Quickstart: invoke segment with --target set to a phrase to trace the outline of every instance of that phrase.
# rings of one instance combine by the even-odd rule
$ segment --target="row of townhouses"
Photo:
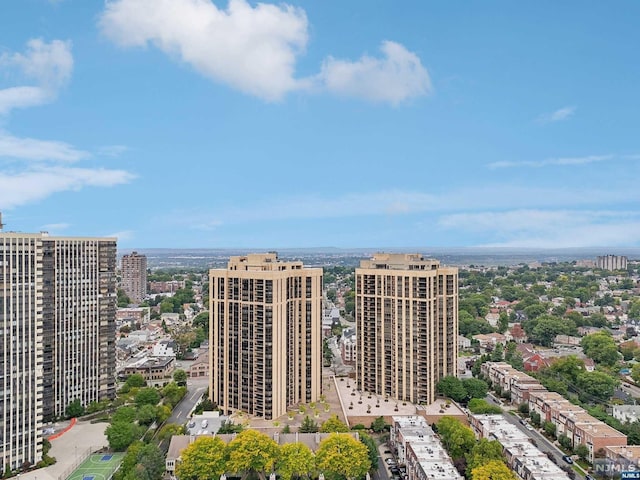
[[[392,416],[393,423],[390,433],[390,442],[397,453],[398,463],[406,465],[407,480],[463,480],[436,435],[422,416]]]
[[[470,425],[479,438],[485,438],[489,440],[496,440],[502,445],[507,464],[522,480],[569,480],[568,475],[558,466],[529,441],[529,437],[514,425],[505,420],[502,415],[470,415]]]
[[[534,378],[515,369],[505,362],[487,362],[482,365],[481,372],[495,387],[499,387],[504,392],[510,392],[512,404],[528,404],[530,412],[537,412],[543,421],[552,422],[556,427],[556,436],[565,435],[571,440],[573,447],[582,444],[588,447],[589,453],[589,459],[592,463],[595,457],[605,453],[605,447],[614,446],[625,446],[628,438],[622,433],[590,415],[582,408],[573,404],[557,393],[548,391]]]

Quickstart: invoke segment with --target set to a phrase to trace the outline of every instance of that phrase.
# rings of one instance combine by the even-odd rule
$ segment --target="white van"
[[[201,425],[202,429],[206,429],[208,426],[208,421],[207,419],[203,419]]]

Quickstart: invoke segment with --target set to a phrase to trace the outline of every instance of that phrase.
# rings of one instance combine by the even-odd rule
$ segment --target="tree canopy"
[[[347,433],[335,433],[322,440],[316,453],[316,465],[319,471],[323,473],[328,480],[337,480],[342,478],[353,479],[359,478],[365,475],[371,469],[371,464],[367,447],[361,442],[357,440]]]
[[[307,446],[302,443],[287,443],[280,447],[279,457],[276,464],[277,470],[282,480],[290,480],[295,477],[305,478],[311,475],[315,467],[315,459],[313,453]]]
[[[176,476],[182,480],[209,480],[212,478],[218,478],[226,471],[227,451],[227,447],[223,441],[217,437],[199,436],[181,452],[181,460],[176,467]]]
[[[337,415],[333,415],[324,422],[323,423],[320,429],[320,432],[327,433],[332,433],[347,432],[349,431],[349,427],[339,419]]]
[[[244,430],[237,435],[228,445],[228,457],[227,468],[229,472],[240,474],[244,478],[251,473],[257,474],[261,479],[265,479],[265,473],[272,470],[278,457],[279,447],[271,438],[264,434],[255,430]]]
[[[516,480],[517,478],[514,472],[509,469],[504,462],[497,460],[493,460],[485,464],[474,468],[471,473],[471,480]]]
[[[613,366],[618,361],[619,357],[616,344],[612,336],[607,332],[601,331],[582,337],[581,345],[585,354],[595,362],[609,366]]]

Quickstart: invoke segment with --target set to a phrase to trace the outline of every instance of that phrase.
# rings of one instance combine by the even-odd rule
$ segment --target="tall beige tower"
[[[322,343],[321,337],[322,287],[322,270],[318,268],[305,268],[301,262],[281,262],[275,253],[231,257],[227,269],[210,270],[210,397],[225,412],[243,411],[267,419],[273,419],[285,414],[288,407],[301,402],[317,401],[321,393]]]
[[[67,406],[77,398],[84,407],[93,401],[115,396],[115,313],[116,297],[115,284],[116,240],[112,238],[88,238],[50,237],[46,234],[0,233],[0,391],[5,392],[0,397],[0,463],[3,470],[21,468],[25,463],[34,464],[41,460],[43,421],[63,415]]]
[[[144,299],[147,293],[147,257],[134,251],[131,254],[123,255],[121,265],[121,271],[122,277],[121,284],[122,288],[130,299],[137,304],[141,303]]]
[[[415,403],[432,403],[435,398],[435,384],[444,376],[457,374],[458,300],[458,269],[450,267],[442,268],[438,261],[424,258],[421,254],[381,254],[375,254],[372,260],[363,260],[356,270],[356,304],[355,308],[357,343],[356,380],[358,389],[382,395],[387,395],[393,399]]]

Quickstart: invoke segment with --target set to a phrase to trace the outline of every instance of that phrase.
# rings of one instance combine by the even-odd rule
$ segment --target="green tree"
[[[473,398],[468,402],[468,407],[471,412],[475,414],[498,414],[502,413],[502,409],[496,405],[491,404],[485,400],[480,398]]]
[[[319,431],[319,428],[316,422],[307,415],[303,421],[299,429],[300,434],[301,433],[314,433]]]
[[[536,342],[544,346],[550,346],[557,335],[562,334],[569,334],[572,326],[569,324],[570,320],[563,319],[550,315],[542,315],[536,319],[535,325],[532,329],[530,334]]]
[[[176,369],[174,372],[173,377],[174,382],[179,386],[185,386],[187,383],[187,374],[184,370],[180,369]]]
[[[128,305],[132,303],[131,299],[129,298],[123,289],[117,289],[117,305],[119,308],[123,308],[128,306]]]
[[[498,460],[494,460],[472,470],[470,480],[516,480],[516,474],[508,468],[504,462]]]
[[[163,403],[170,405],[172,408],[175,407],[186,394],[187,390],[186,386],[178,386],[178,384],[174,382],[171,382],[164,386],[162,390]]]
[[[556,433],[556,425],[553,423],[549,421],[545,421],[543,424],[543,428],[546,434],[550,436],[551,437],[555,437]]]
[[[579,456],[582,460],[586,460],[589,456],[589,450],[587,446],[583,444],[580,444],[575,447],[575,454]]]
[[[359,437],[360,441],[367,447],[369,458],[371,465],[371,470],[378,470],[378,458],[379,458],[377,445],[374,439],[370,436],[364,432],[360,432]]]
[[[139,406],[147,404],[156,406],[160,400],[160,394],[156,388],[150,387],[145,387],[140,390],[137,394],[135,398],[135,403]]]
[[[603,402],[608,400],[613,394],[618,382],[615,378],[603,372],[598,371],[588,372],[585,371],[579,374],[577,378],[577,384],[586,394],[596,398],[599,401]]]
[[[217,433],[220,434],[230,434],[242,432],[244,430],[244,426],[240,424],[236,424],[231,421],[223,421],[220,426]]]
[[[237,435],[228,445],[228,455],[227,468],[231,473],[241,474],[243,480],[252,473],[258,475],[261,480],[265,480],[265,473],[271,471],[275,464],[279,451],[278,445],[270,438],[266,435],[255,430],[244,430]]]
[[[505,312],[501,312],[499,316],[498,325],[497,329],[499,333],[503,333],[507,331],[509,322],[509,315]]]
[[[127,379],[125,383],[126,386],[130,388],[137,388],[146,386],[146,380],[145,380],[143,375],[139,374],[131,374]]]
[[[336,480],[344,478],[348,479],[358,479],[365,475],[371,468],[371,464],[367,447],[361,442],[353,438],[350,434],[344,433],[335,433],[322,440],[316,453],[316,465],[319,471],[323,473],[330,480]]]
[[[454,376],[446,376],[439,381],[436,386],[436,391],[441,394],[452,399],[457,402],[464,401],[467,397],[467,392],[461,380]]]
[[[165,460],[163,454],[155,444],[146,444],[138,441],[130,445],[119,469],[114,475],[115,480],[160,480],[165,470]]]
[[[585,370],[585,366],[583,360],[574,355],[572,355],[559,359],[552,364],[549,369],[554,375],[562,377],[573,383],[577,378],[579,374]]]
[[[504,447],[496,440],[490,440],[483,438],[476,442],[466,457],[467,463],[467,476],[471,477],[473,469],[486,464],[492,461],[503,461],[504,457],[502,452]]]
[[[619,357],[616,344],[612,336],[607,332],[602,331],[582,337],[581,345],[585,354],[596,362],[609,366],[613,366],[618,361]]]
[[[79,417],[83,415],[85,410],[80,401],[80,399],[75,399],[68,405],[65,411],[67,418]]]
[[[458,420],[452,417],[446,416],[439,420],[436,424],[437,431],[440,436],[443,446],[454,460],[459,458],[463,458],[466,454],[470,452],[475,442],[475,437],[472,430],[464,425]]]
[[[170,417],[172,412],[172,408],[167,405],[162,405],[162,404],[155,407],[156,413],[156,422],[160,424],[164,422]]]
[[[541,303],[537,303],[529,306],[524,309],[524,312],[529,320],[535,319],[546,313],[547,313],[548,309],[547,305]]]
[[[209,480],[212,478],[218,478],[226,471],[227,451],[227,447],[223,441],[218,437],[198,436],[195,441],[189,444],[181,453],[181,460],[176,467],[176,476],[182,480]]]
[[[105,432],[110,448],[115,451],[125,451],[134,441],[142,436],[142,428],[134,423],[122,422],[116,422],[118,423],[113,423],[106,428]]]
[[[385,421],[383,416],[378,416],[371,424],[371,430],[376,433],[380,433],[384,431],[386,429],[387,425]]]
[[[135,421],[137,416],[136,408],[128,406],[124,406],[115,410],[111,416],[111,422],[112,424],[120,422],[126,422],[131,423]]]
[[[504,351],[504,348],[502,344],[498,343],[499,344],[496,344],[492,352],[491,353],[491,361],[495,362],[499,362],[503,361],[504,357],[503,355]]]
[[[174,435],[183,435],[187,433],[184,426],[172,423],[168,423],[162,427],[159,431],[157,435],[160,441],[167,439]]]
[[[323,423],[319,431],[325,433],[330,433],[347,432],[349,431],[349,427],[339,419],[337,415],[333,415],[324,422]]]
[[[198,314],[193,318],[192,323],[193,326],[202,328],[204,331],[208,332],[209,330],[209,311],[203,311]]]
[[[475,378],[462,379],[462,384],[466,392],[466,399],[480,398],[484,398],[487,394],[488,390],[488,384],[483,380]]]
[[[276,468],[281,480],[291,480],[294,478],[309,478],[314,470],[315,466],[315,460],[312,451],[304,443],[288,443],[281,446],[276,464]]]
[[[492,333],[494,330],[486,320],[474,317],[468,312],[464,310],[459,310],[459,334],[469,338],[475,335]]]
[[[571,449],[572,447],[572,441],[569,437],[564,434],[562,434],[558,437],[558,441],[563,448],[567,449]]]
[[[150,425],[156,420],[157,414],[157,408],[153,405],[148,404],[144,404],[138,409],[137,413],[138,423],[141,425]]]

